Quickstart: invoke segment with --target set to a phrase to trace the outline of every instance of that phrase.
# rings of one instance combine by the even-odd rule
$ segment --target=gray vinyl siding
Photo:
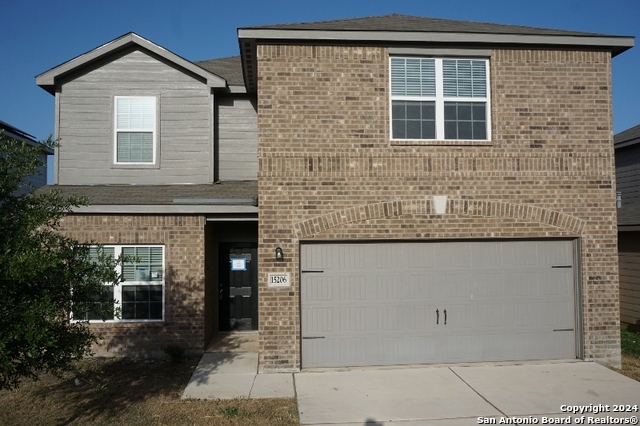
[[[631,203],[640,201],[640,161],[639,163],[617,168],[616,173],[617,191],[621,192],[623,204]]]
[[[619,234],[619,272],[620,276],[619,280],[620,290],[620,319],[622,323],[640,325],[640,232],[623,232]]]
[[[83,74],[75,76],[61,86],[59,104],[58,136],[61,144],[59,151],[59,184],[156,184],[207,183],[213,179],[212,95],[206,84],[149,54],[139,50],[133,50],[107,61]],[[157,148],[155,165],[134,166],[114,164],[114,96],[155,96],[157,101],[156,128]]]
[[[621,192],[623,205],[626,204],[640,201],[640,146],[635,145],[630,147],[616,150],[616,179],[617,191]]]
[[[257,112],[255,100],[244,97],[217,99],[218,121],[218,179],[223,180],[256,180],[258,164],[257,157]]]

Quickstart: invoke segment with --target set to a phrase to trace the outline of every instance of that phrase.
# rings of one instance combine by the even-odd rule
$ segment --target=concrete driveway
[[[398,424],[403,426],[428,424],[442,426],[488,424],[503,424],[511,418],[521,424],[525,421],[541,424],[556,424],[570,420],[570,424],[585,424],[606,421],[606,417],[627,418],[630,424],[637,424],[638,411],[640,402],[640,383],[612,371],[598,364],[589,362],[558,362],[554,363],[532,363],[521,365],[484,365],[400,368],[386,369],[353,369],[349,371],[328,371],[295,373],[295,381],[301,425],[377,425]],[[628,412],[614,412],[616,405],[630,405]],[[570,412],[565,406],[585,412]]]

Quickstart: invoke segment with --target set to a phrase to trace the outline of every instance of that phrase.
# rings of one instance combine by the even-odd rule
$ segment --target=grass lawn
[[[640,382],[640,333],[622,329],[621,334],[622,362],[622,369],[614,369],[614,370],[624,375],[634,379]]]
[[[292,398],[285,399],[187,400],[179,399],[199,359],[188,359],[180,363],[164,360],[138,360],[115,358],[96,358],[85,360],[81,364],[85,371],[82,384],[76,385],[75,376],[69,375],[61,379],[46,375],[36,382],[25,381],[17,391],[0,391],[0,425],[190,425],[298,425],[299,421],[296,401]]]

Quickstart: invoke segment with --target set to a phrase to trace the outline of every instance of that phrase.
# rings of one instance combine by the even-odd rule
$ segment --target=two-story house
[[[260,371],[314,367],[572,358],[590,359],[611,365],[620,363],[615,183],[611,109],[611,58],[633,46],[633,38],[578,32],[390,15],[346,20],[239,28],[240,57],[192,63],[137,35],[128,34],[39,75],[36,83],[56,96],[56,134],[61,141],[56,164],[56,185],[69,193],[89,195],[92,203],[64,219],[62,231],[78,239],[103,243],[113,252],[137,255],[139,262],[124,266],[125,282],[113,291],[122,309],[121,318],[93,325],[106,335],[97,352],[152,353],[171,342],[200,353],[215,334],[231,330],[259,330]]]

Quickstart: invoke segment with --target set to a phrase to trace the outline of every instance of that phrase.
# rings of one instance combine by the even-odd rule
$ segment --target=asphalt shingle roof
[[[199,61],[193,62],[197,65],[204,69],[225,79],[229,85],[244,85],[244,81],[241,60],[240,56],[234,56],[232,57],[227,57],[223,58]]]
[[[208,204],[206,200],[219,199],[253,199],[257,205],[258,188],[257,181],[226,181],[221,183],[211,184],[183,185],[50,185],[39,188],[34,192],[38,194],[47,193],[54,189],[60,191],[62,195],[73,195],[87,197],[90,205],[175,205],[174,200],[205,200],[201,204]],[[191,204],[199,204],[195,202]]]
[[[561,30],[498,24],[467,21],[452,20],[424,17],[395,14],[388,15],[304,23],[296,23],[243,27],[243,29],[313,30],[324,31],[330,30],[347,31],[435,32],[478,33],[496,34],[545,35],[599,36],[603,35],[593,33]]]
[[[619,133],[614,136],[614,143],[617,144],[629,141],[636,139],[640,139],[640,125],[638,125],[633,127]]]

